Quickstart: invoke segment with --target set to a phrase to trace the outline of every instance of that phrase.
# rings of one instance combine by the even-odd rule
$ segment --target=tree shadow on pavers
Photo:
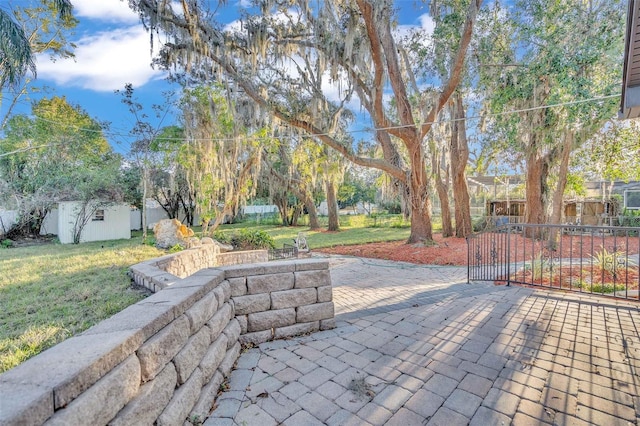
[[[408,298],[397,302],[397,295],[381,298],[375,302],[375,306],[369,308],[337,314],[335,319],[342,320],[348,320],[370,315],[395,311],[397,310],[433,304],[465,297],[472,297],[497,291],[502,291],[506,288],[492,285],[493,284],[470,284],[461,282],[449,285],[445,288],[428,289],[417,293]]]
[[[493,420],[500,419],[508,423],[514,419],[554,423],[584,422],[594,424],[634,423],[638,415],[638,370],[640,366],[640,345],[637,340],[640,323],[640,307],[632,304],[624,305],[616,301],[581,300],[572,295],[558,295],[530,289],[501,287],[502,291],[484,291],[470,297],[444,298],[437,303],[406,307],[407,302],[397,303],[397,314],[373,309],[359,312],[362,338],[383,330],[388,340],[374,346],[371,339],[363,345],[384,355],[363,370],[389,385],[404,386],[397,381],[408,375],[424,381],[420,388],[406,388],[411,394],[393,388],[384,392],[377,387],[373,401],[385,406],[406,395],[401,405],[426,418],[453,410],[471,419],[475,416],[482,420],[490,410]],[[403,322],[411,322],[422,327],[412,334],[402,334]],[[403,349],[391,344],[407,342]],[[420,300],[421,295],[416,295],[412,301]]]
[[[499,374],[499,370],[487,366],[492,360],[482,356],[494,339],[486,336],[469,339],[476,329],[480,329],[492,318],[501,318],[511,307],[510,302],[526,299],[532,290],[507,289],[491,287],[489,291],[470,293],[465,297],[449,298],[443,297],[437,302],[361,317],[353,323],[360,329],[342,337],[358,344],[352,347],[354,352],[372,361],[359,368],[347,370],[344,375],[350,381],[360,377],[351,377],[356,369],[365,374],[364,379],[374,393],[369,408],[382,407],[377,413],[409,415],[406,410],[398,411],[403,407],[422,419],[427,420],[434,416],[446,416],[454,409],[456,416],[463,416],[469,421],[479,408],[484,398]],[[365,421],[376,420],[367,418],[366,406],[356,414]],[[390,419],[376,419],[380,421],[402,422],[400,418]],[[349,351],[351,346],[337,342],[341,348]],[[344,355],[339,358],[347,361],[353,357]],[[477,379],[465,380],[468,375]]]
[[[593,424],[612,424],[634,422],[640,413],[636,396],[640,392],[638,373],[640,366],[640,345],[638,341],[638,327],[640,323],[639,306],[601,299],[585,300],[571,294],[563,295],[536,290],[517,310],[508,313],[499,324],[506,328],[497,338],[491,351],[507,359],[497,384],[505,392],[521,392],[525,402],[517,410],[527,415],[546,422],[566,423],[575,418]]]

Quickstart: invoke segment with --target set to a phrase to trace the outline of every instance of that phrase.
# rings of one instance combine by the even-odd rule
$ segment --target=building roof
[[[629,0],[626,32],[622,90],[621,103],[619,118],[627,119],[640,117],[640,0]]]

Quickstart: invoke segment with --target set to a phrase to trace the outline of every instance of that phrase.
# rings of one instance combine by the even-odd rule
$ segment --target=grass
[[[235,230],[249,226],[253,229],[259,229],[263,230],[273,237],[277,247],[282,247],[282,243],[292,244],[299,232],[303,232],[311,249],[316,249],[344,245],[364,244],[373,242],[407,240],[409,233],[409,229],[403,228],[341,228],[340,232],[332,233],[324,231],[312,231],[307,227],[285,227],[269,225],[258,225],[234,224],[232,225],[225,225],[220,230],[224,232],[232,232]]]
[[[0,372],[7,370],[63,340],[84,330],[145,297],[145,293],[132,288],[127,273],[129,266],[143,260],[159,256],[164,253],[153,247],[142,245],[140,237],[135,239],[72,245],[51,244],[7,249],[0,249],[0,298],[2,305],[0,311]]]
[[[131,287],[127,271],[130,266],[144,260],[162,255],[164,252],[148,245],[143,245],[139,234],[134,234],[134,239],[87,243],[76,245],[49,244],[0,250],[0,372],[5,371],[67,338],[83,331],[145,297],[145,292]],[[308,227],[284,227],[271,224],[242,223],[222,226],[222,232],[231,232],[243,228],[262,229],[274,238],[277,247],[282,247],[283,243],[291,244],[300,232],[304,232],[311,250],[328,247],[386,241],[407,240],[410,231],[408,227],[394,227],[398,220],[393,221],[386,227],[363,228],[363,219],[353,216],[343,224],[341,232],[310,231]]]
[[[400,215],[388,216],[374,220],[363,215],[340,216],[341,228],[340,232],[329,232],[325,230],[311,231],[308,226],[286,227],[269,223],[258,224],[254,222],[246,222],[221,226],[220,230],[224,232],[232,232],[236,230],[249,227],[253,229],[260,229],[265,231],[274,238],[277,247],[282,247],[283,243],[291,244],[300,231],[304,233],[311,250],[328,247],[363,244],[379,242],[407,240],[410,234],[409,224],[402,222]],[[434,231],[441,231],[441,225],[434,216]],[[201,228],[194,227],[197,234]]]

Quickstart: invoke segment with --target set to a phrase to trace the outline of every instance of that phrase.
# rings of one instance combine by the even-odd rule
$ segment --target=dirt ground
[[[443,238],[441,234],[434,234],[435,246],[425,246],[421,244],[407,244],[403,241],[367,244],[363,245],[343,246],[313,250],[316,252],[354,256],[408,262],[418,264],[467,266],[467,243],[465,238]],[[596,237],[592,239],[588,237],[584,238],[573,236],[563,236],[554,254],[558,257],[588,257],[604,247],[609,251],[622,250],[630,254],[638,254],[640,239],[636,237],[632,238]],[[531,260],[532,254],[543,248],[541,241],[536,241],[518,236],[512,236],[513,240],[511,245],[512,261]]]

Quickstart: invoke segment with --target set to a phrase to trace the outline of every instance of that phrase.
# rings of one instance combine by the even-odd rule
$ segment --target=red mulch
[[[430,247],[419,244],[407,244],[403,241],[375,243],[318,249],[312,251],[330,254],[335,254],[409,262],[417,264],[467,266],[467,243],[465,238],[443,238],[441,234],[434,234],[435,245]],[[638,237],[626,239],[619,237],[594,237],[592,242],[590,237],[571,236],[565,235],[557,246],[557,250],[553,252],[554,257],[587,257],[605,247],[608,251],[622,250],[630,254],[638,253],[639,247],[639,241]],[[511,261],[518,261],[531,260],[532,255],[542,249],[544,242],[528,239],[518,235],[513,235],[510,247],[512,255]]]
[[[330,254],[336,254],[408,262],[418,264],[443,265],[458,265],[462,266],[467,264],[467,244],[465,238],[443,238],[441,234],[435,234],[434,239],[435,245],[428,247],[421,244],[408,244],[404,241],[373,243],[361,245],[339,246],[331,248],[324,248],[312,251]]]

